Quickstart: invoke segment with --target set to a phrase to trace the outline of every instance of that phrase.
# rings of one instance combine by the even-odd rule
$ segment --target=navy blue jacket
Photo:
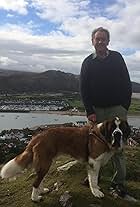
[[[121,105],[128,110],[129,107],[131,102],[132,88],[132,87],[129,74],[125,63],[123,58],[121,54],[115,51],[113,51],[109,50],[109,55],[104,59],[100,59],[97,57],[93,58],[93,54],[90,55],[83,61],[81,69],[80,78],[80,89],[81,95],[87,114],[87,116],[95,112],[94,107],[108,107],[117,105]]]

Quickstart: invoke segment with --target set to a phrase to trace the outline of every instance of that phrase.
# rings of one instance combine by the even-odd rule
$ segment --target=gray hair
[[[108,30],[102,27],[101,27],[94,29],[92,32],[92,38],[93,38],[96,32],[100,31],[101,32],[105,32],[107,35],[108,40],[110,40],[110,34]]]

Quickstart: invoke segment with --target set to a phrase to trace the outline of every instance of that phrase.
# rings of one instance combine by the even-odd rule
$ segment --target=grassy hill
[[[121,199],[115,199],[110,196],[108,192],[108,188],[109,186],[112,173],[111,161],[102,169],[101,174],[100,185],[103,190],[106,196],[102,199],[95,198],[91,193],[89,188],[81,184],[86,175],[86,169],[85,164],[79,163],[72,167],[68,171],[58,172],[57,167],[62,165],[72,159],[67,156],[60,156],[54,161],[45,180],[45,186],[49,188],[50,192],[43,197],[44,199],[39,203],[33,203],[30,198],[31,197],[32,183],[34,178],[29,176],[33,171],[29,170],[26,172],[15,181],[8,182],[5,180],[0,179],[0,206],[5,207],[60,207],[59,198],[65,191],[69,191],[72,198],[73,207],[93,207],[91,206],[98,207],[136,207],[140,206],[140,202],[134,203],[125,201]],[[140,157],[140,147],[133,148],[127,147],[126,151],[127,165],[127,175],[128,189],[130,193],[138,199],[140,199],[140,167],[139,163]],[[54,185],[57,181],[59,187],[58,191],[54,190]]]

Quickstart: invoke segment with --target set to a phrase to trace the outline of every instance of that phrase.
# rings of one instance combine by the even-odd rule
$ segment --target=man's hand
[[[91,114],[87,117],[89,121],[96,122],[96,114]]]

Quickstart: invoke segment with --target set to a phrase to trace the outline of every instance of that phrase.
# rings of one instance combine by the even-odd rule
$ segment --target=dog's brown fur
[[[100,136],[104,136],[100,133],[105,133],[105,128],[115,122],[107,121],[109,122],[104,122],[100,128],[95,125],[93,128],[90,124],[83,127],[62,127],[50,128],[33,137],[27,146],[23,153],[22,153],[13,159],[10,164],[7,163],[2,169],[1,175],[3,178],[10,174],[8,170],[12,166],[14,170],[14,168],[19,170],[17,166],[20,166],[22,170],[27,167],[31,163],[33,163],[37,176],[33,184],[34,189],[38,189],[41,182],[44,177],[48,171],[51,165],[52,161],[54,157],[60,154],[68,154],[78,160],[82,160],[88,163],[89,159],[94,160],[98,162],[98,157],[107,152],[108,154],[110,150],[107,144],[107,141],[100,140]],[[91,189],[94,195],[100,197],[104,196],[100,192],[93,192],[94,188],[97,191],[98,189],[91,186]],[[121,122],[126,124],[120,126],[125,129],[126,132],[128,127],[129,130],[129,127],[126,121]],[[109,133],[107,137],[111,136],[111,131],[109,136]],[[90,131],[95,132],[90,134]],[[14,173],[12,170],[12,177]],[[32,194],[35,195],[34,191]],[[37,197],[36,195],[32,197]]]
[[[26,168],[29,163],[33,161],[33,166],[35,169],[37,173],[37,178],[34,183],[33,186],[37,188],[40,183],[40,181],[44,176],[47,172],[51,164],[53,159],[56,155],[63,154],[68,154],[78,160],[88,161],[88,149],[89,135],[88,137],[89,129],[89,125],[82,127],[63,127],[51,128],[33,137],[23,153],[17,156],[15,159],[18,165],[23,166],[21,167]],[[96,149],[96,145],[100,145],[100,150],[98,149],[97,157],[101,150],[102,152],[101,148],[103,145],[101,142],[101,146],[98,142],[95,143],[95,147]],[[94,158],[96,156],[95,152],[94,154]]]

